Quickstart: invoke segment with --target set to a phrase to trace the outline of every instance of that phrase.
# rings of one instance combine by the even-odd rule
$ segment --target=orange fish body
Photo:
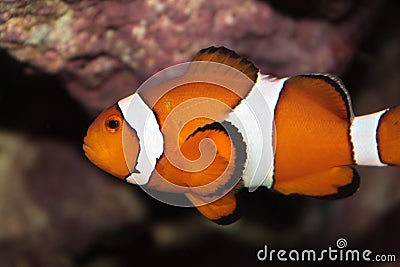
[[[89,128],[84,141],[84,149],[87,156],[95,165],[120,178],[148,189],[163,192],[184,194],[187,200],[209,219],[221,224],[231,223],[238,218],[236,192],[244,186],[252,191],[262,185],[285,195],[296,194],[314,197],[339,198],[351,195],[358,189],[359,177],[352,165],[366,165],[375,166],[400,165],[400,108],[398,107],[355,118],[352,109],[349,94],[339,79],[331,75],[319,74],[306,74],[280,79],[259,73],[258,69],[246,59],[225,48],[210,47],[199,52],[188,65],[182,75],[150,86],[123,99],[100,115]]]

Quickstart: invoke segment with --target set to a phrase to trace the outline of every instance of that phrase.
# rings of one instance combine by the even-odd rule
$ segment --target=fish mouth
[[[82,148],[85,153],[86,157],[88,157],[88,159],[91,153],[92,155],[93,150],[87,143],[86,136],[83,141],[83,143]]]
[[[90,154],[91,148],[89,146],[84,143],[82,147],[84,152],[86,153],[84,154],[88,157],[89,152]]]

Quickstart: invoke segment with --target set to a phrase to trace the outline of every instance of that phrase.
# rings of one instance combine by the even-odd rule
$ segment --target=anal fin
[[[346,197],[351,195],[359,188],[359,175],[354,168],[346,166],[336,167],[325,171],[291,179],[276,179],[273,188],[275,190],[286,195],[295,194],[321,198],[336,199]]]

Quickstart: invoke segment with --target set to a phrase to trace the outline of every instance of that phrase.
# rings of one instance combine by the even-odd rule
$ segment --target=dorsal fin
[[[259,69],[254,66],[254,64],[245,58],[240,56],[233,51],[224,47],[216,47],[212,46],[201,50],[193,57],[192,61],[207,61],[219,63],[227,65],[232,67],[242,72],[254,82],[256,82]],[[190,69],[189,72],[193,72],[202,71],[204,72],[204,68],[200,70],[196,68],[194,69]],[[207,67],[207,71],[216,71],[216,69],[208,68]]]
[[[286,80],[280,94],[278,102],[275,108],[276,150],[275,156],[274,175],[276,179],[289,179],[308,176],[313,173],[319,173],[337,166],[348,165],[353,163],[352,149],[350,137],[350,127],[353,116],[349,94],[339,80],[333,76],[320,74],[306,74],[292,77]]]
[[[225,120],[231,110],[235,108],[249,93],[253,88],[258,76],[258,71],[253,64],[228,49],[212,47],[201,51],[189,62],[183,65],[183,73],[178,71],[181,75],[162,82],[154,86],[148,87],[140,91],[140,95],[146,104],[152,107],[161,128],[163,128],[163,135],[170,134],[175,137],[179,130],[179,142],[183,142],[195,130],[215,121],[221,121]],[[167,127],[164,128],[165,122],[167,118],[173,123],[166,123]],[[184,121],[189,118],[190,116],[191,121]]]
[[[191,61],[184,64],[178,64],[172,68],[168,68],[153,77],[138,91],[145,103],[149,106],[154,107],[160,102],[160,109],[155,111],[167,114],[174,108],[189,99],[201,97],[207,97],[219,100],[233,109],[249,94],[257,80],[259,71],[251,62],[232,51],[224,47],[209,47],[198,52]],[[200,127],[211,122],[207,120],[207,123],[197,126]],[[167,105],[170,109],[166,110]],[[163,122],[162,118],[158,117]]]
[[[336,114],[343,119],[351,122],[354,116],[352,111],[351,102],[349,94],[347,90],[339,78],[333,75],[327,74],[303,74],[301,75],[295,76],[289,79],[286,83],[298,84],[294,86],[297,86],[306,93],[313,97],[322,105],[323,105],[332,112]]]

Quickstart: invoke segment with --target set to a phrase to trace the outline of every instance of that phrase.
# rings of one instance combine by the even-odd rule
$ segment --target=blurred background
[[[81,148],[86,129],[100,111],[132,92],[151,75],[166,67],[189,60],[197,51],[205,47],[223,45],[252,60],[263,72],[281,76],[310,72],[326,72],[339,75],[350,90],[356,115],[372,112],[400,103],[400,2],[395,0],[222,0],[218,1],[204,0],[119,0],[115,1],[77,0],[2,0],[0,6],[0,265],[24,267],[35,266],[67,266],[86,267],[152,265],[185,266],[257,266],[270,263],[257,261],[256,252],[265,246],[276,249],[335,247],[337,238],[345,238],[350,248],[370,249],[375,253],[396,254],[400,263],[400,168],[357,168],[361,177],[361,188],[355,195],[343,200],[327,201],[296,197],[285,197],[261,188],[254,193],[240,192],[243,203],[243,218],[231,226],[218,226],[206,220],[194,209],[173,207],[154,200],[139,188],[119,181],[95,167],[85,158]],[[393,262],[369,266],[396,266]]]

